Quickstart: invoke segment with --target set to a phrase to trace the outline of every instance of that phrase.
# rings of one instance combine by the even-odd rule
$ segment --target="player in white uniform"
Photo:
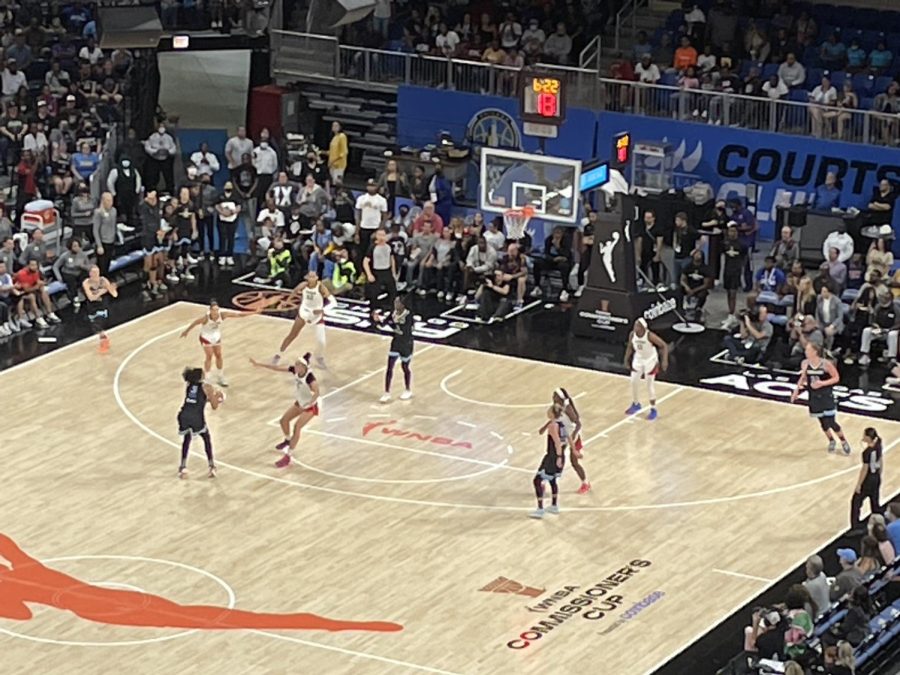
[[[273,358],[273,364],[277,364],[283,356],[288,347],[300,333],[304,326],[309,324],[314,327],[316,343],[316,360],[317,366],[325,368],[324,352],[326,343],[324,313],[325,307],[331,304],[333,296],[323,283],[319,279],[315,271],[309,271],[305,278],[292,292],[291,295],[301,294],[301,304],[293,324],[288,334],[282,342],[279,351]]]
[[[279,468],[287,467],[291,462],[291,454],[298,444],[302,428],[319,414],[319,403],[320,392],[318,383],[309,365],[311,354],[307,353],[291,366],[286,367],[262,363],[251,358],[250,361],[254,366],[278,372],[288,372],[294,375],[295,391],[295,400],[280,418],[280,425],[284,436],[283,441],[276,445],[276,449],[284,451],[284,455],[274,465]],[[294,420],[294,426],[292,431],[290,425]]]
[[[586,477],[586,473],[579,460],[583,457],[582,449],[583,445],[581,435],[582,425],[579,413],[572,398],[564,388],[558,388],[553,393],[552,400],[554,405],[561,409],[560,421],[563,426],[568,443],[570,458],[573,468],[581,481],[581,485],[577,492],[582,495],[591,489],[591,485]]]
[[[207,312],[193,321],[181,334],[180,338],[186,338],[193,328],[200,326],[199,340],[205,354],[204,369],[205,378],[209,378],[213,357],[215,357],[217,373],[217,383],[221,386],[229,386],[224,374],[223,365],[222,342],[222,324],[226,318],[244,318],[252,315],[256,312],[240,312],[222,311],[216,300],[211,300]]]
[[[625,415],[634,415],[641,410],[640,395],[640,379],[646,380],[651,409],[647,419],[652,421],[658,417],[654,384],[656,375],[661,368],[664,372],[668,367],[668,346],[661,338],[649,330],[646,320],[639,317],[635,322],[627,343],[625,359],[625,365],[631,369],[631,380],[633,396],[633,402],[627,410]]]

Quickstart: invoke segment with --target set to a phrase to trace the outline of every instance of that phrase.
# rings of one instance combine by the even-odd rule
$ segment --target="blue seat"
[[[861,97],[860,100],[860,106],[859,106],[861,110],[871,110],[874,103],[874,97]]]
[[[863,73],[859,73],[852,76],[852,82],[853,88],[859,97],[865,96],[873,90],[875,85],[875,79],[873,76]]]
[[[767,317],[768,322],[776,326],[786,326],[788,322],[788,318],[787,315],[781,314],[768,314]]]
[[[851,303],[856,300],[859,294],[859,289],[845,289],[841,296],[841,301],[844,302]]]
[[[865,30],[860,41],[860,45],[867,53],[876,47],[879,40],[883,39],[884,33],[878,30]]]
[[[798,102],[802,102],[804,103],[809,101],[808,91],[798,88],[790,91],[788,96],[788,100]],[[791,108],[795,108],[792,105]]]
[[[777,74],[779,64],[774,64],[770,63],[764,65],[762,71],[762,75],[763,79],[768,79],[773,75]]]
[[[778,294],[768,291],[761,291],[757,296],[757,304],[777,304],[779,300]]]
[[[820,82],[823,75],[825,71],[821,68],[815,67],[807,68],[807,77],[806,79],[807,85],[817,86]]]
[[[46,285],[46,289],[49,295],[52,296],[66,290],[66,286],[63,282],[55,280]]]
[[[847,79],[848,75],[846,72],[847,71],[840,70],[836,71],[831,71],[830,76],[833,85],[839,89],[843,86],[844,81]]]
[[[143,253],[139,250],[132,251],[116,258],[110,264],[110,272],[115,272],[143,259]]]
[[[893,78],[889,76],[880,76],[875,79],[874,86],[871,93],[875,95],[886,92],[888,87],[893,80]]]
[[[667,72],[662,74],[658,84],[668,86],[677,86],[677,73]]]

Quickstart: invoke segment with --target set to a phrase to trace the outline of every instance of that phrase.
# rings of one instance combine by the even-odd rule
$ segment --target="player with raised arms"
[[[833,389],[840,381],[840,376],[834,364],[823,357],[823,346],[808,340],[805,349],[805,358],[801,365],[801,373],[790,400],[794,402],[805,388],[809,390],[808,407],[810,416],[818,419],[821,429],[829,440],[828,452],[834,453],[836,449],[836,437],[841,440],[843,452],[848,456],[851,452],[851,447],[836,419],[837,407]]]
[[[256,312],[243,312],[221,311],[217,300],[211,300],[207,311],[201,316],[196,319],[181,333],[180,337],[185,338],[195,327],[200,326],[199,341],[203,349],[205,357],[203,370],[207,378],[210,374],[213,358],[215,358],[217,373],[217,382],[220,386],[227,387],[228,383],[224,375],[222,345],[222,323],[228,318],[244,318],[252,315]]]
[[[641,410],[640,395],[640,379],[646,381],[649,398],[650,410],[647,419],[652,421],[658,418],[658,412],[656,407],[655,378],[660,369],[664,371],[668,369],[668,346],[663,340],[649,329],[646,320],[642,317],[636,320],[627,342],[625,358],[625,365],[630,368],[631,373],[632,397],[632,404],[626,411],[625,415],[635,415]]]
[[[200,368],[186,368],[182,375],[186,385],[185,393],[182,405],[177,417],[179,433],[182,437],[181,461],[178,474],[180,479],[187,475],[187,458],[194,435],[198,435],[202,438],[208,462],[208,476],[213,479],[216,475],[216,469],[211,438],[205,419],[205,407],[208,402],[214,410],[225,400],[224,394],[203,381],[205,372]]]
[[[277,365],[290,345],[308,323],[314,327],[316,344],[316,361],[317,367],[326,368],[324,357],[326,342],[324,311],[333,301],[333,295],[321,281],[315,271],[310,270],[303,281],[291,292],[291,296],[301,295],[301,304],[298,310],[297,315],[289,332],[282,342],[279,351],[272,359],[272,363]]]
[[[295,400],[284,413],[279,421],[283,435],[283,441],[276,445],[276,449],[283,451],[283,455],[274,465],[279,468],[286,468],[291,462],[291,455],[298,445],[302,430],[313,418],[319,414],[319,404],[320,392],[318,383],[309,365],[311,357],[311,353],[306,353],[291,366],[286,367],[259,362],[251,358],[252,365],[277,372],[289,372],[294,376],[295,388]],[[293,431],[290,425],[294,421]]]

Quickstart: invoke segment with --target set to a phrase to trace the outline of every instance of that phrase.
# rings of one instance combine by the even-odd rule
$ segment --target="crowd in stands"
[[[785,675],[805,675],[813,671],[832,675],[852,675],[868,662],[878,657],[879,650],[885,648],[891,635],[896,634],[900,615],[900,584],[896,578],[900,570],[900,500],[885,505],[884,514],[875,506],[857,546],[837,549],[835,562],[826,566],[835,571],[833,576],[825,576],[826,562],[818,555],[809,556],[805,566],[805,580],[789,588],[783,603],[755,609],[744,632],[743,652],[737,660],[741,666],[734,672],[772,672],[756,670],[762,660],[779,661]],[[871,427],[866,433],[872,440],[872,449],[881,461],[881,440]]]
[[[0,45],[2,49],[0,80],[0,171],[10,182],[0,209],[0,337],[37,325],[41,328],[60,321],[50,296],[53,280],[65,283],[70,296],[77,297],[78,279],[86,277],[90,264],[84,247],[95,248],[88,238],[73,240],[65,247],[55,240],[47,241],[41,228],[21,222],[28,204],[40,198],[59,212],[58,225],[69,224],[79,208],[91,215],[96,205],[90,197],[91,184],[98,167],[107,131],[123,121],[123,102],[129,90],[133,57],[127,49],[104,51],[97,46],[94,6],[76,0],[68,4],[5,3],[0,10]]]

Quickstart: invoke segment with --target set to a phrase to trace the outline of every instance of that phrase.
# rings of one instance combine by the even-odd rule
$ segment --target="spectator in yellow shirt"
[[[337,121],[332,122],[332,131],[333,135],[329,147],[328,165],[332,184],[343,182],[343,177],[347,166],[348,156],[348,142],[346,134],[342,131],[341,124]]]

